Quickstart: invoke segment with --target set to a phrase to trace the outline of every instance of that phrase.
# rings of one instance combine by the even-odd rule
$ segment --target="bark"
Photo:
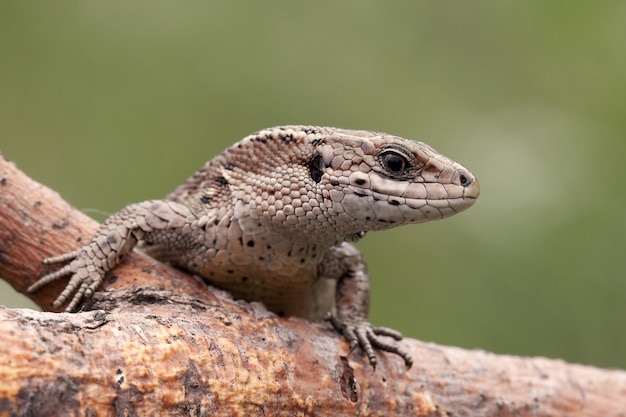
[[[408,371],[399,357],[380,352],[378,368],[372,369],[359,351],[349,352],[347,344],[327,323],[310,323],[301,319],[277,317],[258,303],[235,301],[222,291],[210,288],[192,277],[135,252],[122,265],[111,272],[104,286],[79,313],[72,314],[0,308],[0,416],[62,415],[81,416],[141,415],[290,416],[308,415],[453,416],[626,416],[626,371],[606,370],[541,358],[522,358],[443,346],[407,339],[401,342],[414,358],[415,365]],[[0,156],[0,276],[21,292],[51,267],[40,264],[44,257],[72,250],[91,236],[98,224],[65,203],[58,194],[31,180]],[[64,284],[64,279],[29,296],[46,311]]]

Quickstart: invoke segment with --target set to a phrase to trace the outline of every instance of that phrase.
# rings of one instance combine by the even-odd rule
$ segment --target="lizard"
[[[368,232],[448,217],[472,206],[480,194],[479,183],[470,171],[423,143],[388,134],[371,131],[295,125],[264,129],[245,137],[212,159],[163,199],[130,204],[104,221],[92,239],[76,251],[44,259],[45,264],[66,263],[61,268],[40,278],[27,289],[32,293],[53,281],[69,275],[69,283],[52,304],[54,308],[73,312],[98,289],[107,273],[116,267],[137,244],[151,256],[201,277],[209,283],[230,292],[234,298],[262,302],[275,314],[301,317],[310,320],[326,319],[349,343],[350,350],[360,347],[374,368],[377,362],[376,349],[399,355],[410,369],[413,358],[396,344],[386,341],[383,336],[400,341],[403,334],[390,328],[373,326],[368,320],[370,301],[370,279],[363,256],[353,244]]]

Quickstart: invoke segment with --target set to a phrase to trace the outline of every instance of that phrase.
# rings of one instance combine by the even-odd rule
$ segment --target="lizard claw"
[[[399,347],[386,342],[379,336],[385,336],[393,338],[395,340],[401,340],[403,335],[399,332],[385,327],[376,327],[365,320],[356,320],[353,322],[340,320],[336,315],[329,313],[325,316],[326,320],[330,321],[336,331],[342,334],[348,340],[351,351],[359,346],[368,358],[371,366],[375,369],[377,362],[377,357],[374,348],[383,351],[393,353],[401,357],[404,361],[407,369],[410,369],[413,363],[411,356]]]
[[[45,275],[28,287],[27,292],[31,293],[36,291],[44,286],[65,276],[71,276],[70,281],[60,295],[53,302],[53,308],[60,309],[64,304],[68,303],[65,312],[73,312],[77,310],[81,302],[89,298],[93,295],[95,289],[100,286],[104,278],[106,271],[94,264],[87,251],[80,250],[53,257],[44,259],[43,263],[48,265],[54,263],[70,261],[69,263],[56,271]]]

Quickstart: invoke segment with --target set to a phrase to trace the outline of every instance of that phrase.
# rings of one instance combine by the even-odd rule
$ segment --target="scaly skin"
[[[409,368],[412,359],[397,346],[386,343],[380,336],[389,336],[398,341],[402,336],[394,330],[372,326],[367,320],[369,309],[369,274],[360,252],[348,242],[356,241],[368,231],[445,218],[470,207],[479,195],[479,186],[474,176],[464,167],[440,154],[427,145],[383,133],[308,126],[285,126],[263,130],[245,138],[214,158],[166,198],[129,205],[106,220],[91,241],[77,251],[46,259],[44,263],[68,262],[64,267],[43,277],[29,288],[31,292],[66,275],[70,276],[69,284],[54,302],[55,309],[69,302],[66,311],[73,311],[100,286],[105,276],[140,241],[151,256],[201,276],[211,283],[229,291],[237,298],[262,302],[278,315],[293,315],[315,320],[325,317],[348,339],[352,348],[360,345],[372,365],[377,364],[374,348],[395,353],[402,357]]]

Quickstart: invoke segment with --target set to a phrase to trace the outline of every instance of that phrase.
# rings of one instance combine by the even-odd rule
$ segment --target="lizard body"
[[[374,327],[367,320],[369,309],[369,278],[365,263],[359,251],[349,243],[358,240],[365,232],[448,217],[471,206],[479,194],[479,184],[468,170],[424,144],[382,133],[311,126],[284,126],[259,131],[236,143],[214,158],[163,200],[153,200],[129,205],[106,220],[91,241],[77,251],[46,259],[45,263],[68,262],[64,267],[41,278],[27,290],[32,291],[68,274],[71,280],[53,304],[56,309],[68,302],[67,311],[73,311],[100,286],[105,277],[139,241],[151,256],[201,276],[209,282],[231,292],[235,298],[264,302],[269,309],[281,315],[293,315],[315,320],[325,317],[349,340],[351,347],[361,346],[373,366],[376,362],[374,348],[397,353],[409,367],[412,359],[398,347],[387,343],[379,336],[390,336],[398,341],[402,335],[390,329]]]

